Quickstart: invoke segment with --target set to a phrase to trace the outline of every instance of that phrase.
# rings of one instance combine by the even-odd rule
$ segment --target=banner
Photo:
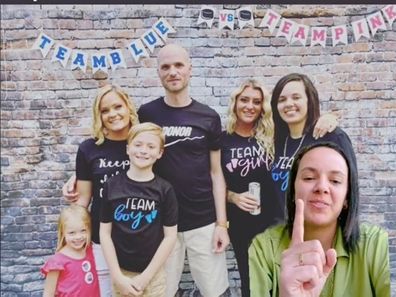
[[[362,36],[367,38],[368,40],[370,37],[370,35],[366,19],[362,19],[351,23],[352,25],[354,36],[355,41],[358,41]]]
[[[281,15],[270,9],[269,8],[266,14],[260,24],[259,27],[268,27],[269,30],[271,34],[273,34],[276,26],[281,18]]]
[[[71,65],[71,69],[73,70],[77,68],[81,69],[85,74],[86,70],[88,62],[88,56],[85,52],[79,51],[74,51],[72,52]]]
[[[268,8],[258,27],[261,28],[268,28],[269,32],[277,37],[285,37],[289,44],[297,43],[306,46],[309,40],[311,47],[319,44],[323,47],[326,47],[326,42],[328,35],[328,28],[331,34],[332,46],[340,44],[348,45],[348,24],[342,24],[330,27],[310,27],[289,19],[283,17],[278,13]],[[391,28],[396,18],[396,4],[394,5],[388,5],[382,9],[359,20],[351,22],[353,38],[356,42],[362,37],[370,38],[375,35],[378,30],[387,30],[387,28]],[[254,26],[253,10],[249,7],[243,7],[236,10],[236,18],[232,10],[220,10],[218,24],[219,29],[227,28],[234,30],[234,25],[237,18],[239,29],[243,29],[246,25]],[[206,6],[202,6],[199,16],[198,24],[205,22],[211,28],[216,12],[214,8]]]
[[[55,43],[55,41],[50,37],[41,32],[39,36],[35,42],[32,47],[34,49],[39,49],[41,52],[44,58],[46,57],[48,53],[51,48]]]
[[[198,20],[198,25],[204,23],[210,28],[211,28],[214,20],[214,15],[215,9],[209,6],[202,6],[202,8],[201,8]]]
[[[55,45],[54,51],[52,55],[51,61],[54,62],[58,61],[65,69],[70,61],[70,70],[79,69],[85,73],[89,62],[90,62],[92,69],[92,74],[100,70],[107,73],[110,66],[113,71],[119,68],[126,68],[126,61],[120,49],[116,49],[109,52],[98,52],[94,54],[89,54],[83,51],[71,49],[57,42],[49,36],[42,32],[41,31],[38,37],[32,46],[32,49],[38,49],[44,58],[47,56],[51,48]],[[138,39],[131,42],[127,48],[136,64],[141,58],[150,56],[146,49],[147,47],[152,54],[154,51],[155,47],[162,46],[167,40],[168,34],[177,32],[165,19],[160,18],[155,24]]]
[[[235,21],[234,10],[221,10],[219,13],[219,28],[221,29],[227,27],[232,30],[234,30],[234,23]]]
[[[244,28],[245,26],[249,26],[254,27],[254,22],[253,13],[251,7],[243,7],[239,9],[238,8],[237,13],[238,25],[240,29]]]

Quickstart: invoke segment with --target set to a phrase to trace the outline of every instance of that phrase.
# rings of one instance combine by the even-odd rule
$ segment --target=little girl
[[[71,296],[100,296],[98,280],[91,244],[91,221],[89,213],[86,208],[78,205],[71,205],[61,211],[58,223],[58,241],[55,255],[51,256],[40,270],[46,277],[43,296]]]

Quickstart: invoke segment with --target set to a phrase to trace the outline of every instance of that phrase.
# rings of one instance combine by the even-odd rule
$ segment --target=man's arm
[[[214,198],[216,213],[216,219],[217,217],[215,232],[214,231],[213,244],[214,252],[219,253],[224,251],[230,242],[227,230],[226,202],[226,186],[223,174],[221,167],[221,153],[219,149],[215,151],[210,151],[210,171],[212,182],[212,189]]]

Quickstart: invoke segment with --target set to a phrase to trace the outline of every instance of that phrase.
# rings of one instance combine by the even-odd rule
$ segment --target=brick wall
[[[56,240],[56,220],[62,204],[61,187],[73,171],[77,145],[89,135],[92,102],[98,87],[109,81],[119,84],[127,90],[138,106],[163,94],[155,69],[158,49],[148,58],[136,64],[125,48],[131,41],[137,39],[162,16],[178,31],[169,38],[191,49],[193,67],[191,91],[194,98],[216,108],[225,123],[229,95],[240,81],[248,77],[261,78],[270,90],[280,77],[290,72],[304,72],[313,79],[319,91],[323,110],[342,110],[341,126],[351,137],[359,161],[362,208],[362,220],[379,224],[389,231],[392,282],[396,284],[396,138],[395,134],[396,110],[396,21],[391,29],[380,31],[373,37],[355,42],[352,36],[351,22],[382,9],[382,5],[320,5],[309,7],[298,5],[255,5],[255,27],[238,30],[218,29],[217,20],[211,29],[197,23],[200,5],[123,6],[91,5],[60,6],[50,5],[9,6],[1,5],[1,273],[1,296],[41,296],[43,281],[38,270],[47,256],[53,253]],[[100,50],[122,49],[128,68],[92,75],[91,71],[70,70],[50,61],[53,49],[45,59],[31,47],[38,35],[40,26],[47,35],[64,45],[90,53]],[[289,45],[286,40],[257,27],[269,7],[284,17],[309,26],[330,26],[348,24],[350,44],[332,47],[329,37],[326,48],[295,45]],[[231,249],[227,252],[232,288],[230,295],[237,296],[239,281]],[[187,296],[195,291],[186,263],[182,284],[182,295]],[[214,5],[218,9],[238,9],[238,5]]]

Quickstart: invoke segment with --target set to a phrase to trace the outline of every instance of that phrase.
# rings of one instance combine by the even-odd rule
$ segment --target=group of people
[[[337,117],[331,113],[321,116],[318,92],[306,75],[294,73],[285,76],[278,81],[271,95],[261,83],[255,80],[247,80],[231,94],[226,130],[222,132],[220,117],[213,109],[191,98],[189,88],[192,67],[188,52],[177,44],[168,44],[159,51],[157,71],[166,95],[143,105],[137,110],[126,93],[120,88],[110,85],[101,88],[93,105],[93,137],[82,142],[77,152],[76,173],[64,186],[63,195],[72,205],[63,209],[59,219],[58,244],[56,254],[48,259],[41,271],[45,274],[44,296],[76,296],[82,292],[84,296],[176,296],[187,255],[191,274],[202,296],[217,297],[225,293],[229,285],[225,250],[231,241],[240,274],[242,296],[353,296],[343,292],[353,292],[358,287],[361,296],[390,296],[388,245],[386,232],[379,228],[359,224],[358,215],[359,198],[356,160],[350,139],[337,125]],[[252,183],[259,189],[259,200],[249,190]],[[360,280],[367,284],[360,286]]]

